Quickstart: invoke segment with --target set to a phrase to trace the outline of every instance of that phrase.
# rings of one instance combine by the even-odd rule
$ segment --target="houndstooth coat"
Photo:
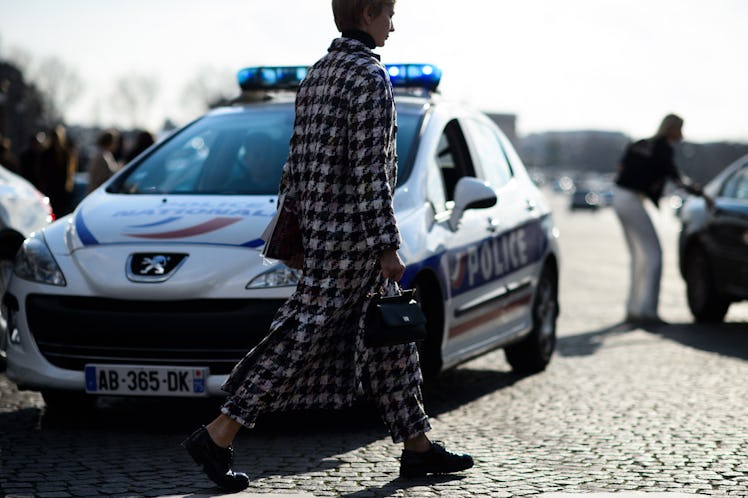
[[[399,247],[400,240],[392,205],[396,176],[396,112],[389,77],[379,58],[362,43],[349,37],[334,40],[326,55],[310,69],[297,94],[296,115],[289,157],[283,171],[280,192],[294,195],[300,207],[300,220],[305,251],[303,276],[295,292],[276,314],[267,337],[236,366],[222,388],[230,394],[225,412],[244,425],[251,427],[258,412],[315,408],[339,408],[350,405],[358,395],[420,396],[421,374],[414,344],[373,349],[364,347],[362,338],[363,320],[368,293],[383,284],[378,260],[383,249]]]

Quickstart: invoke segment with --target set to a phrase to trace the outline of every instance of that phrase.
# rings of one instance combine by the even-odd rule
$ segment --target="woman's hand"
[[[382,274],[385,278],[398,282],[402,278],[406,267],[395,250],[388,249],[383,251],[380,257],[380,266]]]

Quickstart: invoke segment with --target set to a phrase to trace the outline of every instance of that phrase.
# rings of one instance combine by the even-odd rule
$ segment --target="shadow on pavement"
[[[21,420],[30,429],[32,425],[39,430],[61,430],[65,431],[84,430],[89,434],[100,432],[127,434],[136,433],[167,435],[186,435],[200,425],[209,423],[219,412],[222,399],[146,398],[101,398],[94,409],[49,411],[45,409],[29,408],[18,412],[0,413],[0,423],[13,422],[7,425],[18,426]],[[362,401],[350,408],[341,410],[316,410],[269,413],[260,416],[252,433],[293,435],[297,433],[337,433],[377,427],[383,425],[374,406],[370,402]],[[424,400],[430,415],[434,416],[447,412],[497,390],[508,387],[525,377],[510,370],[481,370],[462,367],[443,372],[439,377],[426,383],[423,389]]]
[[[511,386],[528,375],[515,373],[510,370],[480,370],[463,367],[444,372],[435,380],[426,383],[423,390],[424,402],[427,413],[431,416],[436,416],[440,414],[449,412],[463,405],[476,400],[486,395]]]
[[[748,360],[748,322],[730,322],[713,324],[693,323],[671,323],[659,325],[639,326],[627,323],[619,323],[600,329],[559,338],[557,345],[557,353],[562,356],[572,357],[590,355],[595,353],[603,344],[606,338],[624,334],[636,330],[642,330],[692,348],[738,358]]]
[[[731,322],[715,324],[703,324],[687,323],[681,324],[673,323],[663,326],[645,329],[654,334],[692,348],[737,358],[748,360],[748,322]]]
[[[605,338],[608,337],[627,333],[637,329],[634,325],[625,322],[621,322],[603,328],[587,332],[583,332],[572,335],[557,338],[557,354],[568,357],[592,355],[602,346]]]
[[[405,491],[407,497],[407,490],[411,488],[423,486],[431,486],[437,484],[458,481],[464,479],[466,476],[456,475],[433,475],[422,478],[416,478],[404,479],[399,477],[381,486],[374,486],[365,488],[359,491],[339,495],[340,498],[369,498],[373,496],[382,497],[395,496],[400,491]]]

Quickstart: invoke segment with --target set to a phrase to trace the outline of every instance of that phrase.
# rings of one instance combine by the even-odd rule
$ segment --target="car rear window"
[[[130,194],[249,195],[273,195],[277,194],[282,168],[288,156],[289,143],[293,129],[294,112],[292,106],[279,106],[273,109],[243,113],[218,114],[204,117],[166,139],[160,146],[134,164],[108,188],[108,192]],[[410,172],[412,160],[411,151],[420,129],[421,117],[419,113],[404,113],[398,116],[398,132],[397,149],[399,160],[398,184],[402,183]]]

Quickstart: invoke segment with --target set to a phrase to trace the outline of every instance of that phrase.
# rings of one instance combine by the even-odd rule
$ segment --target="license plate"
[[[210,370],[206,367],[177,367],[126,365],[86,365],[85,369],[86,393],[97,394],[151,396],[207,396],[206,387],[206,380]]]

